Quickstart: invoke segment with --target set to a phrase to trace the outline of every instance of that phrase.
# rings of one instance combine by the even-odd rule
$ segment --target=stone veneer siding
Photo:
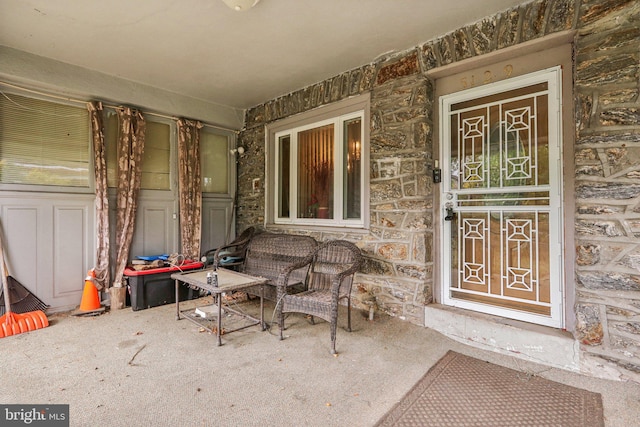
[[[365,268],[357,275],[354,293],[355,306],[366,308],[373,305],[387,313],[419,324],[423,323],[423,306],[433,299],[433,187],[432,180],[434,86],[425,74],[429,70],[565,30],[576,30],[574,82],[576,134],[575,157],[576,327],[573,335],[582,343],[583,354],[617,368],[627,376],[640,380],[640,110],[640,3],[632,0],[537,0],[489,17],[399,54],[393,55],[257,106],[247,111],[240,142],[250,152],[239,161],[237,228],[264,223],[264,164],[265,124],[366,92],[371,94],[370,153],[370,202],[371,224],[368,234],[309,231],[316,239],[342,238],[353,241],[361,247],[367,260]],[[258,179],[259,190],[253,186]]]

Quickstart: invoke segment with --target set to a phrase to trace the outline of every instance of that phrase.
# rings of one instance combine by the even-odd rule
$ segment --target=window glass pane
[[[544,82],[529,86],[458,103],[452,105],[450,116],[451,129],[459,129],[452,134],[451,147],[452,189],[501,188],[543,184],[549,182],[548,170],[545,166],[548,162],[548,136],[546,126],[548,121],[547,102],[548,83]]]
[[[12,94],[1,94],[0,99],[0,182],[5,183],[30,184],[81,187],[89,187],[90,143],[91,139],[89,115],[86,108],[72,106],[34,99]]]
[[[116,112],[107,112],[107,116],[104,124],[105,130],[105,140],[106,150],[105,157],[106,155],[107,177],[108,187],[115,188],[117,185],[117,149],[118,127],[118,118]]]
[[[343,218],[348,219],[359,219],[361,215],[361,168],[362,122],[361,118],[344,121],[344,160],[345,158],[344,173],[345,179],[343,183],[343,189],[344,209]]]
[[[334,150],[334,124],[324,126],[300,132],[298,138],[298,218],[310,218],[333,219],[333,196],[334,162],[333,154]]]
[[[202,191],[205,192],[225,194],[229,192],[228,171],[228,136],[201,131],[200,136],[200,149],[202,182]]]
[[[171,126],[165,123],[155,122],[146,120],[145,143],[142,164],[141,189],[170,190],[170,152]],[[119,129],[118,124],[118,118],[116,112],[108,112],[105,122],[105,133],[107,176],[108,186],[113,188],[117,186],[117,142]]]
[[[166,190],[170,190],[170,138],[171,128],[169,124],[147,121],[146,128],[144,154],[142,166],[141,188],[145,189]]]
[[[290,145],[291,139],[290,134],[279,138],[278,145],[279,143],[279,164],[280,166],[278,171],[279,175],[278,210],[278,216],[282,218],[289,218],[290,214],[289,198],[290,186]]]

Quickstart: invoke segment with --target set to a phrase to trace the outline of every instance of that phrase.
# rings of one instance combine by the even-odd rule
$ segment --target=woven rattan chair
[[[254,276],[258,276],[268,279],[263,287],[253,287],[245,290],[249,295],[259,295],[262,288],[264,298],[268,300],[277,301],[277,287],[281,282],[286,288],[288,293],[293,293],[306,289],[307,276],[310,266],[310,258],[318,244],[312,236],[294,235],[264,232],[254,236],[247,247],[243,264],[239,267],[239,271]]]
[[[308,290],[294,294],[288,294],[285,286],[278,286],[278,298],[277,311],[280,329],[280,339],[283,339],[284,321],[284,313],[293,312],[309,314],[313,323],[315,317],[319,317],[330,323],[331,349],[332,354],[337,353],[335,348],[338,311],[338,307],[340,300],[346,299],[348,316],[347,331],[351,332],[351,288],[354,275],[360,268],[362,261],[362,256],[359,248],[352,243],[341,240],[332,240],[319,245],[312,256],[308,280]]]
[[[203,255],[202,260],[205,264],[206,268],[212,265],[217,268],[218,266],[229,267],[233,267],[241,264],[244,258],[247,247],[252,237],[259,232],[255,227],[252,226],[247,228],[230,243],[217,248],[211,249],[209,250]]]

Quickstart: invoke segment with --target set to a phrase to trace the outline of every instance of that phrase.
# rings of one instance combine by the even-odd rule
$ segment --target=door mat
[[[549,426],[604,427],[604,419],[601,395],[493,364],[454,352],[449,350],[418,382],[375,426]]]

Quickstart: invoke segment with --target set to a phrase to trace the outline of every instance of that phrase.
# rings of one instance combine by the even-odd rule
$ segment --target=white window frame
[[[370,104],[369,95],[365,94],[282,120],[266,126],[267,165],[266,176],[267,180],[266,191],[265,221],[267,226],[302,226],[306,229],[316,227],[331,227],[361,229],[366,229],[369,225],[369,117]],[[306,218],[297,218],[297,136],[300,132],[329,124],[334,124],[334,156],[333,209],[334,219]],[[360,219],[344,219],[344,161],[344,123],[355,118],[361,118],[361,139]],[[290,136],[290,194],[289,217],[278,217],[279,175],[279,139],[283,136]]]

